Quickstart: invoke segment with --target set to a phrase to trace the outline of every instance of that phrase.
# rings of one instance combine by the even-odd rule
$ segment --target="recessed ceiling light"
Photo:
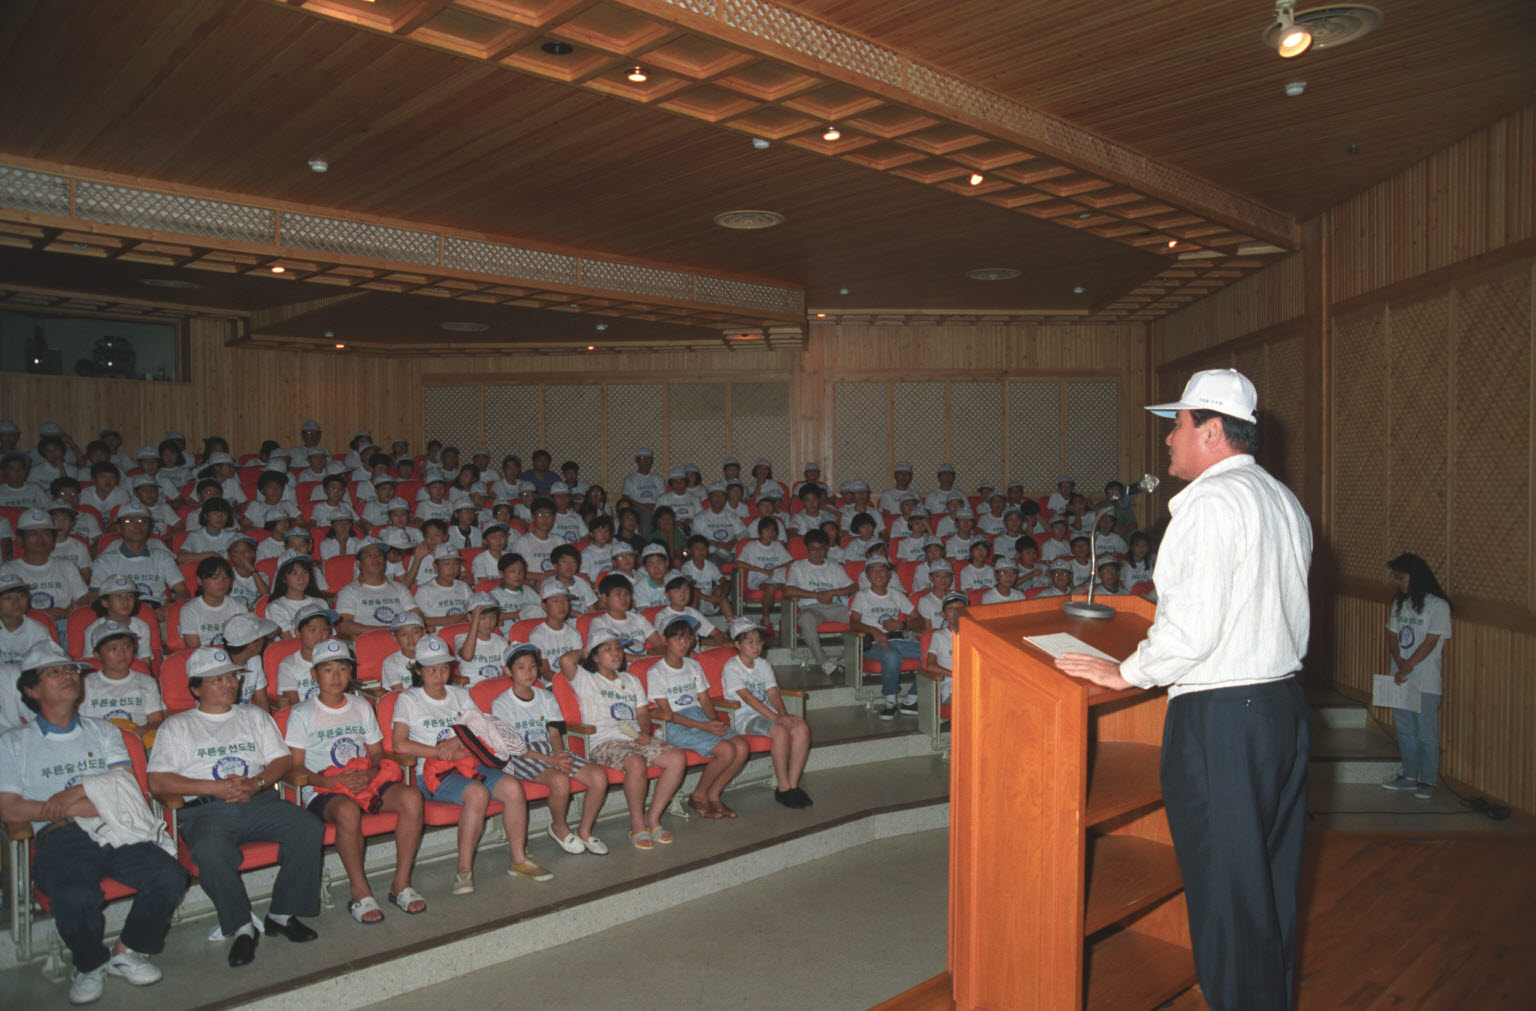
[[[1084,210],[1077,213],[1077,218],[1081,220],[1085,220],[1090,218],[1094,215],[1092,211]]]
[[[829,125],[823,133],[823,140],[831,142],[838,140],[841,135],[839,129],[834,125]]]
[[[346,345],[343,343],[337,343],[333,346],[338,350],[345,349]]]
[[[821,319],[822,318],[826,318],[827,314],[824,312],[819,312],[815,314],[817,318]]]
[[[574,47],[570,44],[566,42],[555,40],[545,42],[541,46],[541,50],[547,54],[554,56],[567,56],[574,52]]]
[[[771,141],[767,139],[759,137],[754,137],[752,140],[753,147],[758,150],[765,150],[771,147]]]
[[[1084,286],[1080,285],[1076,285],[1073,289],[1073,293],[1079,295],[1084,294],[1086,290]]]
[[[972,173],[969,178],[969,185],[974,186],[980,185],[983,182],[985,177],[980,173]]]
[[[466,333],[474,333],[483,332],[489,330],[489,325],[477,322],[455,321],[447,321],[439,324],[440,329],[451,332]]]
[[[591,351],[595,350],[595,346],[593,345],[588,345],[586,349],[586,350]]]
[[[782,214],[766,210],[734,210],[716,214],[713,219],[716,224],[725,228],[740,230],[752,230],[772,227],[783,223],[786,219]]]
[[[281,274],[285,272],[286,268],[280,265],[272,265],[269,269],[272,274]]]
[[[839,287],[839,295],[845,296],[850,294],[850,289],[847,287]]]
[[[628,80],[635,83],[643,83],[648,80],[648,75],[641,66],[637,65],[631,69],[627,75]]]
[[[595,330],[600,332],[605,331],[608,329],[609,324],[604,322],[600,322],[595,324]]]
[[[1307,81],[1292,81],[1284,85],[1284,93],[1290,97],[1297,97],[1301,95],[1305,92],[1307,85]]]
[[[308,165],[313,172],[318,173],[323,173],[327,172],[329,167],[328,162],[325,158],[317,156],[308,160]]]
[[[1021,272],[1017,269],[1012,268],[993,267],[989,268],[978,268],[967,271],[965,276],[970,279],[982,281],[1000,281],[1014,279],[1021,276]]]
[[[197,289],[202,286],[193,282],[178,279],[162,278],[145,278],[138,281],[143,285],[161,288],[187,290]]]
[[[334,331],[329,329],[324,331],[323,336],[327,338],[333,338],[335,335]]]
[[[1174,239],[1170,239],[1167,244],[1167,248],[1173,248],[1177,246],[1178,240]]]

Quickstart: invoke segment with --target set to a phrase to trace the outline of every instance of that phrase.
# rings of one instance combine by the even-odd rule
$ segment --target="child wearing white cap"
[[[745,527],[737,513],[727,506],[727,488],[722,482],[707,487],[707,504],[693,517],[692,530],[694,534],[704,536],[709,547],[708,558],[717,564],[725,564],[732,560],[737,542],[747,536]]]
[[[127,729],[144,738],[156,729],[167,716],[157,682],[149,674],[133,670],[132,665],[137,658],[138,636],[130,627],[109,621],[96,623],[92,636],[87,641],[92,653],[101,664],[101,668],[85,675],[80,715],[130,724]]]
[[[325,607],[323,603],[317,602],[308,605],[297,614],[294,624],[301,648],[282,659],[278,666],[276,690],[292,705],[313,698],[319,689],[312,675],[315,646],[333,637],[337,614]]]
[[[1055,491],[1049,497],[1046,504],[1046,509],[1049,514],[1055,515],[1064,513],[1072,496],[1075,492],[1075,482],[1072,476],[1063,475],[1058,477]]]
[[[89,601],[90,594],[78,568],[71,562],[51,557],[57,535],[52,516],[39,509],[32,509],[21,513],[17,523],[21,552],[20,557],[0,565],[0,573],[8,573],[27,585],[30,590],[30,610],[43,612],[58,623],[61,632],[68,613],[76,607]]]
[[[738,618],[730,623],[729,632],[738,654],[726,661],[722,671],[722,692],[725,699],[741,703],[732,715],[732,726],[739,734],[765,736],[770,738],[770,752],[776,781],[775,800],[785,806],[796,809],[811,806],[812,800],[800,786],[811,743],[810,727],[803,718],[788,714],[772,667],[763,656],[765,642],[762,628],[748,619]]]
[[[683,530],[688,530],[692,518],[699,508],[699,501],[688,489],[686,472],[680,468],[674,468],[667,474],[667,490],[656,498],[655,509],[665,507],[672,510],[676,525]]]
[[[492,595],[486,592],[475,592],[469,600],[469,628],[456,636],[452,643],[459,659],[458,674],[472,684],[502,675],[502,667],[511,645],[499,631],[501,617],[500,606]]]
[[[620,493],[633,504],[637,511],[642,532],[649,534],[651,513],[660,497],[668,489],[661,475],[653,472],[654,456],[653,451],[645,446],[636,450],[635,459],[636,469],[624,478]]]
[[[85,628],[83,640],[88,645],[94,641],[95,634],[105,624],[115,624],[128,628],[136,638],[136,657],[146,661],[152,659],[154,639],[149,624],[138,616],[140,605],[138,589],[132,580],[120,575],[113,575],[102,582],[97,598],[89,606],[98,617]]]
[[[533,500],[530,507],[528,532],[517,538],[512,545],[512,550],[524,558],[531,575],[539,575],[552,569],[551,554],[556,547],[566,543],[564,539],[553,534],[555,508],[553,501],[543,496]]]
[[[500,581],[489,591],[496,600],[503,616],[503,630],[508,629],[515,621],[545,617],[538,589],[527,582],[526,564],[521,556],[509,551],[503,554],[498,563],[498,577]]]
[[[926,495],[924,499],[924,504],[929,513],[934,516],[938,516],[946,510],[951,494],[956,491],[955,487],[956,475],[954,467],[946,462],[938,467],[936,475],[938,487]]]
[[[539,589],[545,620],[529,632],[529,641],[539,649],[541,674],[548,680],[560,675],[569,677],[575,673],[577,663],[585,654],[585,647],[576,623],[569,620],[571,612],[570,599],[566,589],[556,581],[548,578]]]
[[[281,631],[275,622],[251,613],[233,616],[226,622],[222,634],[231,663],[241,666],[242,679],[239,703],[270,711],[271,705],[267,689],[267,680],[264,665],[264,651],[279,635]]]
[[[1001,558],[994,565],[995,585],[986,589],[981,598],[981,604],[1009,602],[1027,599],[1024,592],[1016,588],[1019,572],[1019,565],[1011,559]]]
[[[457,551],[446,544],[440,544],[432,550],[431,559],[434,575],[431,581],[418,585],[414,597],[417,607],[425,618],[429,629],[435,630],[446,625],[458,623],[470,608],[471,588],[459,578],[462,568],[462,561]]]

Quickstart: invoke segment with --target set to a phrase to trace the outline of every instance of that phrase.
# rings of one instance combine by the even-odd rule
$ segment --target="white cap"
[[[121,593],[139,593],[138,585],[131,579],[121,574],[114,574],[103,578],[99,591],[99,595],[104,597],[110,594]]]
[[[913,473],[914,468],[910,462],[898,462],[893,469],[893,472],[900,472]]]
[[[754,470],[758,467],[772,467],[771,461],[766,458],[759,458],[754,465]]]
[[[946,463],[941,463],[937,469],[937,473],[948,473],[952,474],[955,473],[955,469],[952,464],[945,462]]]
[[[328,623],[334,625],[339,618],[338,613],[324,606],[324,604],[317,601],[303,606],[294,614],[292,621],[292,627],[296,630],[308,620],[315,616],[324,616]]]
[[[490,457],[490,452],[487,448],[479,447],[472,450],[471,457],[482,456]]]
[[[30,509],[20,514],[16,526],[16,531],[43,530],[55,530],[54,524],[48,512],[40,509]]]
[[[1073,568],[1071,560],[1069,556],[1061,556],[1052,561],[1047,568],[1052,572],[1061,571],[1073,572]]]
[[[186,436],[178,430],[169,430],[164,437],[164,441],[176,440],[186,442]],[[46,430],[47,426],[45,423],[44,427]]]
[[[232,465],[236,462],[230,454],[222,452],[212,453],[203,463],[203,466],[213,466],[227,464]]]
[[[570,590],[556,578],[551,577],[544,580],[539,587],[541,601],[556,596],[570,596]]]
[[[763,631],[763,627],[749,618],[739,617],[730,622],[728,628],[728,636],[733,640],[750,631],[754,630]]]
[[[151,486],[157,486],[157,482],[153,476],[146,474],[137,474],[129,477],[128,481],[130,489],[136,489],[140,487]]]
[[[321,431],[321,426],[314,420],[305,420],[300,427],[300,431]]]
[[[667,473],[667,480],[682,479],[686,479],[686,472],[681,468],[674,467]]]
[[[735,466],[739,467],[741,465],[739,459],[734,456],[729,456],[722,461],[722,468],[730,466]]]
[[[378,548],[382,551],[387,551],[388,545],[376,538],[370,536],[362,540],[357,548],[354,552],[354,558],[360,558],[364,551],[370,548]],[[398,531],[403,535],[404,531]]]
[[[403,529],[390,526],[383,529],[380,534],[380,539],[386,547],[403,551],[411,548],[412,544],[408,533]]]
[[[968,507],[963,507],[956,511],[953,518],[957,520],[964,519],[968,519],[975,520],[975,513]]]
[[[384,484],[388,484],[395,485],[399,483],[399,478],[387,472],[373,478],[371,482],[373,486],[377,487]]]
[[[562,494],[571,495],[570,485],[563,481],[556,481],[551,484],[549,491],[551,495]]]
[[[50,421],[42,423],[39,429],[39,434],[43,436],[54,435],[62,435],[62,428],[58,423]]]
[[[9,572],[0,572],[0,594],[16,591],[24,592],[30,590],[30,584],[16,574]]]
[[[456,657],[448,645],[439,635],[429,634],[420,639],[416,646],[416,661],[423,666],[454,661]]]
[[[609,642],[620,642],[620,635],[608,628],[604,627],[590,631],[586,649],[588,655],[594,652],[597,647]]]
[[[639,553],[642,560],[654,556],[660,556],[664,557],[668,556],[668,549],[660,543],[653,542],[646,545],[644,549]]]
[[[386,512],[392,512],[396,510],[403,510],[409,513],[411,506],[405,499],[397,496],[390,499],[386,507]]]
[[[93,631],[91,646],[93,652],[105,642],[113,638],[121,636],[127,636],[137,641],[139,636],[131,627],[112,621],[104,621]]]
[[[70,667],[77,671],[87,670],[91,665],[69,657],[65,650],[51,639],[45,638],[32,645],[23,656],[17,665],[21,671],[26,671],[59,666]]]
[[[277,623],[250,612],[234,615],[223,624],[222,633],[224,640],[229,646],[237,648],[245,646],[263,636],[279,634],[281,630]]]
[[[518,482],[518,490],[519,494],[533,494],[537,492],[537,488],[535,484],[530,481],[523,480]]]
[[[937,574],[941,572],[945,573],[953,577],[954,571],[951,563],[947,560],[942,559],[929,563],[928,570],[930,575]]]
[[[685,473],[694,473],[701,474],[701,471],[698,465],[694,463],[685,463],[683,469]]]
[[[654,454],[650,448],[646,447],[640,447],[635,452],[634,456],[638,458],[645,457],[654,458]]]
[[[1195,373],[1187,383],[1179,401],[1148,406],[1145,410],[1162,417],[1175,417],[1179,410],[1210,410],[1250,423],[1256,422],[1257,395],[1254,385],[1246,376],[1232,369],[1214,369]]]
[[[136,454],[136,460],[155,459],[159,459],[159,454],[157,448],[150,445],[146,445],[139,448]]]
[[[392,633],[409,627],[425,628],[425,621],[421,614],[414,611],[408,611],[397,617],[389,624],[388,629]]]
[[[849,493],[860,492],[867,492],[870,490],[867,482],[860,480],[855,480],[846,483],[846,487]]]
[[[615,558],[624,555],[633,555],[637,552],[629,542],[620,540],[615,542],[610,556]]]
[[[20,430],[13,420],[7,419],[0,419],[0,434],[18,434]]]
[[[489,592],[480,591],[472,593],[467,606],[472,610],[477,607],[500,610],[501,606],[496,597]]]
[[[1018,571],[1018,565],[1011,559],[1004,557],[999,559],[993,564],[994,571],[999,571],[1007,569]]]
[[[815,471],[819,472],[821,469],[818,462],[814,461],[807,461],[803,468],[803,471]]]
[[[314,646],[310,663],[311,670],[326,661],[341,660],[355,664],[355,659],[346,643],[336,639],[328,639]]]
[[[462,560],[457,550],[447,543],[442,543],[432,550],[431,555],[431,559],[434,564],[441,561],[448,560],[462,561]]]
[[[193,651],[186,663],[186,673],[189,679],[212,677],[224,674],[241,672],[244,668],[232,662],[227,652],[223,647],[213,646],[203,646]]]
[[[707,487],[706,492],[712,494],[718,492],[724,495],[727,491],[726,483],[717,481],[712,483]]]

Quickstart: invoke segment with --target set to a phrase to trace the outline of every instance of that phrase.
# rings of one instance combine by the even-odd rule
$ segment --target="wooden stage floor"
[[[1309,836],[1301,900],[1298,1011],[1379,1011],[1407,1009],[1462,1011],[1536,1008],[1536,833],[1433,835],[1319,832]],[[913,1011],[952,1007],[943,976],[879,1005],[878,1011]],[[1208,1007],[1195,989],[1165,1006],[1176,1011],[1195,1011]]]

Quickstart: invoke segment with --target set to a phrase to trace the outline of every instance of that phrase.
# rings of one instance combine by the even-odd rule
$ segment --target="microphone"
[[[1121,501],[1121,496],[1116,495],[1095,511],[1095,531],[1090,535],[1091,565],[1086,602],[1064,601],[1063,611],[1076,617],[1099,619],[1113,618],[1115,611],[1106,605],[1096,604],[1093,600],[1097,570],[1097,521],[1099,517],[1114,510]],[[1155,475],[1148,473],[1143,475],[1142,479],[1127,490],[1125,497],[1126,502],[1138,491],[1150,494],[1161,482]]]

